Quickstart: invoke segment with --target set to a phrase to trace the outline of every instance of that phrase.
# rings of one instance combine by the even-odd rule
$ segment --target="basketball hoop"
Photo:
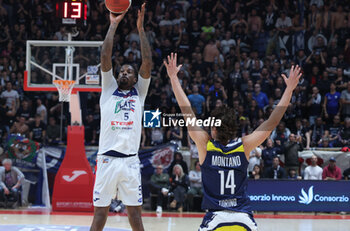
[[[64,102],[68,102],[70,101],[70,97],[75,84],[75,81],[67,80],[54,80],[53,82],[56,87],[57,87],[59,94],[59,101]]]

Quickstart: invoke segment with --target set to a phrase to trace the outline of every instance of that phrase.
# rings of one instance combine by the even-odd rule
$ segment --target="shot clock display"
[[[57,0],[56,7],[56,15],[60,23],[64,25],[71,26],[85,26],[87,22],[87,0]]]

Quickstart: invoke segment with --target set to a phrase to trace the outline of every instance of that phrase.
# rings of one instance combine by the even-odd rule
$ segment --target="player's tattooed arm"
[[[248,160],[250,152],[266,140],[279,123],[287,109],[291,99],[294,90],[298,84],[301,76],[301,70],[299,66],[292,66],[288,79],[283,73],[282,76],[287,86],[280,101],[277,106],[270,115],[269,119],[264,122],[251,134],[243,137],[243,142],[245,153]]]
[[[142,77],[146,79],[150,78],[151,74],[152,64],[152,53],[150,45],[145,32],[143,24],[144,24],[144,20],[145,10],[146,3],[144,3],[141,8],[138,12],[137,26],[139,34],[140,40],[141,50],[142,62],[139,73]]]
[[[126,13],[125,11],[124,13],[118,16],[114,15],[115,14],[110,13],[110,25],[101,50],[101,69],[103,72],[107,72],[112,69],[112,56],[113,46],[114,36],[117,28],[119,24],[124,17]]]
[[[168,62],[164,60],[164,65],[166,66],[168,75],[171,81],[172,88],[175,96],[185,120],[190,120],[197,119],[191,107],[191,104],[182,88],[177,75],[182,66],[182,65],[177,66],[177,54],[172,53],[168,58]],[[193,125],[189,124],[188,129],[189,134],[192,139],[196,144],[198,150],[200,165],[204,162],[206,155],[206,148],[209,137],[208,133],[200,127],[194,123]]]

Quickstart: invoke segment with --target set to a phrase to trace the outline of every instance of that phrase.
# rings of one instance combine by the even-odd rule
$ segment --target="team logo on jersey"
[[[134,112],[135,110],[135,102],[137,102],[133,99],[127,99],[125,100],[123,99],[116,102],[115,110],[115,114],[119,113],[121,111],[130,111]]]
[[[159,109],[155,110],[152,110],[144,111],[144,122],[143,120],[144,127],[150,128],[151,127],[155,128],[156,127],[161,127],[161,119],[160,115],[162,114],[159,110]]]

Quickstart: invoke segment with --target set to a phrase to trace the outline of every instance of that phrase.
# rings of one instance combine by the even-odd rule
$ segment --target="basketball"
[[[105,0],[105,4],[108,10],[113,13],[122,13],[126,11],[130,6],[132,2],[132,0]]]

